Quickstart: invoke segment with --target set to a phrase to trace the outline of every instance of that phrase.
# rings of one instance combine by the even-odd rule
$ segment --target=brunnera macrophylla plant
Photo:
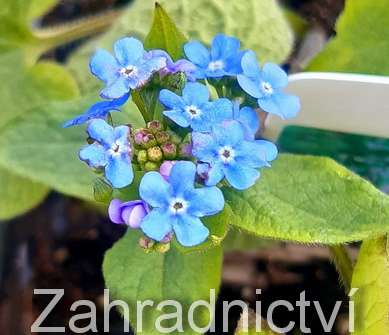
[[[230,226],[260,237],[330,245],[345,287],[358,286],[365,290],[355,294],[356,312],[360,319],[356,326],[361,335],[369,326],[369,317],[363,315],[364,306],[380,303],[379,335],[386,327],[385,320],[389,306],[375,299],[377,287],[382,287],[382,279],[379,275],[387,255],[386,235],[389,230],[389,199],[366,181],[327,158],[279,154],[274,144],[257,136],[261,126],[257,111],[261,110],[284,119],[293,118],[300,109],[299,98],[282,92],[289,82],[286,73],[276,64],[258,62],[261,56],[243,48],[236,38],[218,33],[209,46],[199,41],[187,41],[161,7],[157,5],[151,31],[143,43],[134,37],[123,37],[113,44],[113,52],[99,50],[91,57],[90,70],[102,83],[101,98],[81,115],[65,123],[66,127],[86,124],[86,144],[80,148],[79,158],[96,172],[97,178],[93,186],[96,199],[107,203],[109,218],[115,224],[126,224],[129,232],[105,255],[103,271],[106,284],[114,297],[127,301],[132,309],[126,317],[137,328],[136,309],[137,301],[178,299],[186,308],[195,300],[209,300],[210,289],[218,290],[221,278],[223,242]],[[144,127],[115,123],[114,114],[132,99],[144,120]],[[340,244],[367,239],[355,271]],[[164,312],[154,307],[144,311],[149,318],[143,324],[143,334],[157,334],[153,322]],[[374,285],[363,275],[370,253],[381,260],[374,268]],[[208,326],[210,315],[203,310],[194,313],[198,326]],[[387,290],[383,290],[383,296],[389,297]],[[185,334],[193,333],[187,328]]]
[[[299,98],[281,92],[288,82],[286,73],[277,65],[268,63],[261,68],[253,51],[240,50],[240,43],[236,38],[220,34],[214,37],[210,50],[199,41],[190,41],[183,46],[187,58],[173,62],[171,56],[163,50],[145,50],[142,42],[132,37],[123,38],[114,43],[114,55],[104,50],[98,50],[92,57],[90,63],[91,72],[105,84],[99,95],[108,101],[96,103],[82,115],[65,123],[66,127],[88,122],[87,132],[90,143],[80,150],[79,157],[98,173],[102,173],[107,183],[115,189],[125,188],[134,182],[134,169],[145,172],[139,184],[140,199],[129,199],[125,203],[113,198],[109,207],[109,214],[112,222],[127,224],[130,228],[140,229],[149,241],[148,246],[158,243],[168,243],[174,237],[183,247],[197,246],[209,238],[210,232],[202,221],[202,217],[213,216],[224,209],[224,197],[220,185],[241,190],[249,189],[260,177],[260,169],[268,167],[277,156],[277,148],[272,142],[254,139],[260,123],[255,108],[256,102],[265,111],[285,118],[295,116],[299,109]],[[124,104],[134,90],[146,90],[156,82],[158,86],[158,100],[163,108],[147,124],[145,128],[135,129],[130,125],[111,125],[107,120],[109,113]],[[229,92],[222,97],[211,99],[209,84]],[[168,82],[177,77],[180,81],[178,87],[172,87]]]

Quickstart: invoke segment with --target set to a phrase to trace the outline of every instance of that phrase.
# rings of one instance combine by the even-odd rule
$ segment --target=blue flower
[[[212,133],[192,133],[193,147],[193,155],[201,162],[208,163],[209,167],[205,184],[211,186],[215,185],[225,177],[232,187],[241,190],[246,189],[253,185],[260,175],[256,169],[266,166],[270,166],[268,162],[274,160],[277,155],[277,148],[273,143],[262,140],[249,141],[245,140],[244,128],[236,120],[222,125],[214,126]],[[202,174],[204,174],[204,165],[201,164]]]
[[[90,167],[97,168],[104,168],[107,180],[111,183],[114,188],[122,188],[130,184],[133,180],[133,172],[131,162],[131,157],[132,151],[129,143],[130,129],[126,126],[121,126],[114,128],[109,125],[102,119],[94,119],[88,126],[87,130],[88,134],[95,142],[82,148],[80,151],[79,156],[81,160],[86,162]]]
[[[240,42],[235,38],[223,35],[222,33],[215,36],[212,42],[211,50],[210,51],[201,43],[197,41],[192,41],[185,44],[184,49],[186,55],[189,60],[198,67],[197,68],[193,75],[196,79],[213,78],[219,78],[225,76],[234,76],[242,72],[241,65],[241,59],[245,51],[239,51],[240,47]]]
[[[63,125],[64,128],[82,124],[92,119],[100,119],[98,118],[104,119],[110,111],[120,111],[120,107],[125,104],[129,97],[129,92],[122,97],[118,99],[115,99],[107,101],[101,101],[94,104],[86,111],[82,114],[78,116],[73,119],[66,122]]]
[[[282,89],[287,86],[288,82],[287,74],[278,66],[271,63],[267,63],[264,65],[262,70],[260,70],[254,51],[247,51],[243,57],[241,62],[243,73],[237,76],[239,84],[244,91],[254,98],[258,99],[258,105],[266,112],[277,115],[284,119],[294,117],[300,109],[300,102],[298,97],[286,94],[282,92]]]
[[[141,228],[146,235],[154,240],[161,241],[169,233],[174,231],[178,242],[185,246],[192,246],[197,245],[206,240],[209,234],[209,230],[202,222],[200,218],[206,216],[213,215],[221,211],[224,207],[224,198],[222,193],[217,187],[212,187],[194,188],[196,168],[192,162],[180,161],[173,166],[168,182],[157,172],[149,172],[142,178],[139,190],[141,198],[154,209],[142,220]]]
[[[165,89],[161,90],[159,98],[162,104],[169,109],[163,112],[164,115],[169,118],[181,127],[190,127],[196,131],[209,131],[212,125],[221,121],[232,118],[232,113],[231,102],[224,98],[213,101],[209,101],[209,92],[207,87],[199,83],[187,83],[182,92],[182,98],[173,92]]]
[[[152,50],[147,53],[147,57],[153,58],[158,57],[164,57],[167,65],[158,72],[163,76],[170,74],[174,74],[180,72],[184,73],[187,79],[191,81],[195,81],[195,78],[193,77],[193,73],[196,69],[196,66],[189,61],[185,59],[180,59],[174,62],[171,57],[166,51],[157,49],[156,50]]]
[[[260,125],[258,116],[255,110],[251,108],[246,106],[241,108],[240,107],[239,101],[234,101],[233,106],[233,119],[239,122],[243,126],[246,140],[254,140],[256,132],[259,130]]]
[[[101,92],[101,97],[109,99],[116,99],[121,97],[132,89],[137,89],[145,85],[154,72],[158,71],[167,65],[164,57],[148,57],[141,42],[134,38],[124,38],[117,41],[114,45],[115,58],[106,50],[100,49],[95,53],[90,62],[90,68],[92,73],[107,85]]]

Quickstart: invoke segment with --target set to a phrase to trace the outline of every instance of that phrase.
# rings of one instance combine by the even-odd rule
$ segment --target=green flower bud
[[[155,137],[158,143],[159,144],[161,145],[168,142],[170,140],[170,136],[168,132],[164,131],[161,131],[157,133],[156,132]]]
[[[169,132],[171,142],[172,142],[176,144],[180,144],[182,141],[181,137],[177,135],[177,134],[172,131],[168,131],[168,134]]]
[[[184,87],[186,83],[186,76],[184,73],[180,72],[173,74],[167,76],[166,81],[166,85],[169,89],[174,91],[177,92],[181,91]]]
[[[158,162],[162,160],[163,156],[163,155],[162,151],[160,147],[155,146],[150,148],[147,151],[147,155],[149,160],[153,162]]]
[[[159,164],[157,163],[149,161],[144,164],[144,170],[147,171],[158,171],[159,169]]]
[[[170,243],[156,243],[154,246],[154,250],[157,252],[162,254],[168,252],[170,249]]]
[[[177,148],[176,144],[172,143],[166,143],[162,145],[162,150],[163,154],[166,159],[172,159],[176,158],[177,152]]]
[[[147,129],[148,129],[154,134],[158,132],[163,130],[163,127],[160,121],[156,120],[154,120],[147,123]]]
[[[140,164],[146,163],[148,159],[147,151],[145,150],[139,150],[137,154],[137,159]]]

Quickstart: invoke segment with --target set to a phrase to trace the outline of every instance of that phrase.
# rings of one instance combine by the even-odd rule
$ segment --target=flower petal
[[[176,235],[178,242],[184,246],[188,247],[197,245],[205,241],[209,235],[209,230],[204,225],[199,218],[188,215],[183,215],[181,216],[177,216],[177,220],[173,224],[173,229]]]
[[[252,78],[259,78],[261,72],[259,66],[256,56],[256,54],[251,50],[245,52],[242,58],[241,63],[242,68],[244,75],[249,77]]]
[[[190,192],[190,196],[186,196],[189,203],[188,213],[194,216],[201,217],[206,216],[213,215],[221,211],[224,207],[224,197],[222,192],[219,188],[215,187],[205,187],[201,188],[195,189]]]
[[[196,171],[196,167],[195,164],[189,161],[179,161],[172,167],[171,172],[169,178],[169,182],[173,189],[174,195],[176,197],[183,197],[185,191],[194,189],[194,183]]]
[[[112,127],[104,120],[100,119],[96,119],[91,121],[87,128],[87,132],[91,138],[99,142],[103,145],[107,147],[111,147],[114,142],[114,131]]]
[[[146,202],[153,207],[163,207],[168,205],[171,194],[171,189],[169,183],[157,172],[147,172],[143,177],[140,184],[139,189],[139,193],[141,198]]]
[[[148,214],[144,217],[141,223],[140,227],[145,234],[149,237],[157,241],[161,241],[166,235],[172,231],[173,227],[173,223],[175,223],[176,219],[175,217],[171,215],[166,210],[159,208],[154,209]]]
[[[277,115],[284,119],[287,119],[295,117],[299,111],[301,107],[299,98],[295,96],[282,93],[276,93],[270,96],[258,99],[258,105],[265,111],[269,113]]]
[[[244,138],[244,130],[242,126],[239,122],[235,121],[231,121],[227,122],[222,123],[224,124],[213,126],[213,133],[217,142],[221,145],[225,145],[234,146],[240,143]]]
[[[255,138],[255,134],[259,129],[260,125],[259,122],[259,118],[255,110],[249,107],[244,107],[239,111],[239,115],[236,119],[245,127],[246,133],[246,137],[251,140]]]
[[[243,190],[248,188],[254,185],[257,179],[259,178],[260,174],[258,171],[253,168],[247,167],[237,164],[232,164],[224,169],[225,176],[227,180],[231,185],[233,187],[239,190]]]
[[[108,85],[115,81],[119,76],[119,72],[120,66],[114,57],[107,51],[102,49],[98,49],[92,57],[89,64],[91,73],[104,82]]]
[[[128,145],[129,141],[130,128],[127,126],[119,126],[114,128],[114,137],[115,141],[119,141],[124,144]]]
[[[82,148],[79,153],[79,157],[82,161],[86,162],[89,166],[94,168],[103,167],[107,164],[107,158],[105,150],[103,146],[97,143],[93,143]]]
[[[207,48],[201,43],[197,41],[193,41],[186,43],[184,46],[184,50],[185,54],[190,61],[198,66],[203,68],[207,67],[210,61],[210,54]]]
[[[165,106],[171,109],[184,109],[185,105],[185,104],[182,98],[173,92],[166,89],[164,89],[160,91],[159,98],[160,102]]]
[[[255,98],[260,98],[263,94],[260,89],[259,82],[255,81],[247,76],[245,75],[237,75],[237,79],[240,86],[246,93]]]
[[[100,96],[107,99],[117,99],[125,95],[130,91],[129,84],[129,79],[121,76],[114,81],[109,85],[108,85],[100,92]]]
[[[239,147],[236,151],[236,161],[241,165],[256,168],[267,166],[269,165],[268,163],[276,158],[278,153],[277,147],[272,143],[268,141],[262,140],[255,141],[243,141]]]
[[[133,180],[134,175],[132,167],[131,162],[127,154],[121,154],[123,155],[111,156],[105,169],[105,173],[106,177],[111,184],[115,188],[122,188],[130,185]]]
[[[122,204],[123,204],[121,200],[117,199],[113,199],[110,203],[108,210],[109,217],[112,222],[118,224],[123,224],[124,222],[123,218],[122,217],[122,212],[121,208]]]
[[[233,118],[233,105],[231,101],[227,99],[223,98],[221,98],[214,101],[213,101],[209,104],[209,108],[207,108],[207,112],[209,124],[209,126],[219,123],[225,120],[232,120]]]
[[[180,111],[174,110],[169,110],[163,112],[164,115],[169,118],[181,127],[188,127],[190,124],[184,113]]]
[[[208,171],[208,177],[205,182],[206,185],[209,186],[214,186],[218,184],[224,177],[225,175],[223,169],[223,163],[221,162],[216,162],[216,163],[212,165],[210,169]]]
[[[198,106],[198,107],[206,102],[208,102],[209,98],[209,91],[207,87],[206,86],[199,83],[187,83],[184,88],[182,94],[182,96],[185,102],[189,105],[194,105]]]
[[[220,60],[229,58],[229,57],[237,55],[238,52],[240,47],[240,42],[237,38],[227,36],[223,34],[217,34],[214,38],[212,42],[211,52],[211,56],[212,60]]]
[[[270,83],[271,84],[273,88],[281,88],[287,86],[288,82],[288,77],[286,73],[282,68],[275,64],[271,63],[266,63],[263,67],[261,77],[262,75],[263,80]]]
[[[140,41],[134,38],[123,38],[114,43],[114,52],[116,57],[120,64],[124,67],[131,65],[136,65],[142,58],[144,54],[144,50],[143,45]]]
[[[205,133],[192,132],[192,139],[193,145],[192,154],[201,161],[211,163],[215,160],[215,152],[217,147],[217,143],[212,135]]]

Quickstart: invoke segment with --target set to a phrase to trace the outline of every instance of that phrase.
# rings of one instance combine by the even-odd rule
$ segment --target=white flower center
[[[131,65],[128,66],[120,69],[120,73],[121,75],[129,78],[136,75],[137,71],[137,68],[135,66]]]
[[[219,158],[225,163],[229,163],[230,162],[234,159],[235,155],[235,153],[233,149],[229,146],[225,146],[220,148],[218,154],[219,154]]]
[[[188,206],[188,202],[181,198],[175,198],[171,200],[170,205],[170,209],[172,213],[176,214],[180,214],[185,212]]]
[[[198,118],[202,113],[202,111],[197,107],[193,105],[191,105],[186,107],[186,111],[190,117],[191,119],[196,118]]]
[[[273,94],[273,90],[274,92],[272,85],[268,82],[262,82],[261,84],[263,92],[268,95],[269,95]]]
[[[224,62],[221,60],[217,60],[215,61],[211,61],[208,66],[208,68],[210,71],[214,71],[221,70],[224,68]]]
[[[120,141],[116,141],[116,142],[112,144],[111,149],[110,147],[109,151],[112,156],[118,156],[121,154],[126,152],[130,152],[130,149],[128,145]]]

